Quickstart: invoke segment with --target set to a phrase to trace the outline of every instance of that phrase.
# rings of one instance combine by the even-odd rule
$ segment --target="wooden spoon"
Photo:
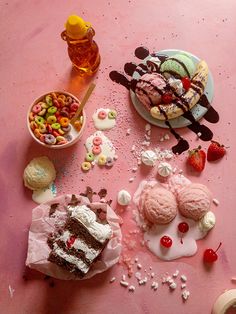
[[[80,105],[75,114],[71,120],[70,122],[73,126],[74,123],[77,119],[84,107],[88,100],[96,85],[93,83],[92,82],[88,89],[85,95],[80,104]]]

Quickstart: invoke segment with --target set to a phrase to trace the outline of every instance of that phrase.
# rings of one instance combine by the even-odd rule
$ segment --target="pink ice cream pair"
[[[175,217],[178,209],[182,215],[188,218],[190,218],[196,221],[200,220],[210,208],[212,197],[210,192],[206,186],[201,184],[196,183],[192,183],[182,188],[176,192],[176,195],[167,189],[157,184],[153,186],[147,186],[142,193],[140,200],[140,210],[143,215],[150,223],[155,224],[167,224],[171,222]]]
[[[167,86],[165,78],[160,74],[158,73],[145,73],[139,80],[136,86],[135,92],[137,97],[140,101],[145,107],[148,111],[154,106],[156,106],[161,103],[162,97],[162,96],[165,92],[166,86]]]

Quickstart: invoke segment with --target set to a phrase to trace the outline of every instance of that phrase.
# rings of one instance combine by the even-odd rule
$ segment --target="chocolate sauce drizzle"
[[[206,126],[197,122],[192,113],[189,109],[189,105],[186,99],[182,96],[177,95],[168,83],[167,85],[167,90],[171,90],[177,98],[176,98],[174,102],[183,112],[183,117],[191,122],[187,127],[196,134],[200,134],[200,139],[204,141],[209,141],[213,138],[213,134],[211,130]],[[175,129],[171,125],[171,121],[169,121],[166,113],[159,104],[158,108],[165,118],[165,124],[176,139],[178,143],[172,147],[173,154],[180,154],[189,149],[189,145],[187,141],[179,135]],[[111,71],[109,75],[112,81],[122,85],[129,90],[130,88],[134,93],[135,91],[138,80],[132,78],[129,82],[125,75],[116,71]],[[215,109],[211,105],[208,100],[206,95],[204,93],[198,102],[199,105],[208,109],[208,110],[204,117],[208,122],[213,123],[217,123],[219,120],[219,116]],[[149,72],[147,65],[142,63],[138,64],[131,62],[124,64],[124,70],[127,75],[131,77],[133,76],[134,72],[136,72],[141,76]],[[144,47],[139,47],[135,49],[135,55],[138,59],[143,60],[149,56],[150,54],[148,49]],[[191,86],[196,92],[201,95],[201,89],[203,89],[202,83],[198,81],[194,81],[194,76],[191,83]],[[152,53],[151,56],[154,57],[158,57],[162,64],[169,56],[163,55],[159,55],[156,53]],[[184,63],[174,58],[169,58],[179,63],[185,70],[190,78],[189,72]],[[139,88],[148,98],[150,102],[150,107],[154,106],[151,99],[145,90],[139,87]],[[155,66],[152,69],[153,72],[159,73],[159,68]],[[152,85],[161,96],[164,93],[156,87]],[[175,75],[177,73],[171,73]]]

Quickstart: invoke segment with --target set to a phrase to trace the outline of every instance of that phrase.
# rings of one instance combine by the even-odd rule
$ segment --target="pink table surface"
[[[234,121],[236,82],[235,40],[236,22],[236,4],[234,0],[221,1],[181,0],[157,1],[153,0],[87,1],[24,1],[0,1],[1,45],[0,53],[1,63],[0,90],[1,94],[0,181],[1,192],[0,227],[1,248],[0,261],[0,313],[36,314],[43,313],[137,313],[190,314],[209,313],[215,300],[225,289],[236,288],[231,278],[236,276],[235,223],[236,219],[235,198],[236,171],[235,162],[235,128]],[[172,165],[183,169],[183,173],[193,181],[206,184],[221,204],[214,208],[217,218],[217,225],[207,238],[198,242],[199,252],[193,257],[170,262],[163,262],[138,245],[129,253],[131,257],[138,257],[143,267],[156,273],[159,283],[161,275],[168,271],[171,275],[177,268],[188,277],[187,285],[192,295],[186,303],[182,303],[180,287],[171,294],[166,286],[160,286],[156,292],[150,289],[150,280],[145,287],[138,287],[134,293],[129,292],[117,283],[126,270],[120,264],[105,273],[83,282],[66,282],[55,280],[53,288],[40,272],[26,271],[28,280],[24,280],[28,230],[31,220],[31,212],[35,205],[31,198],[31,192],[25,189],[22,182],[22,174],[25,166],[34,157],[46,155],[55,161],[58,173],[57,182],[58,194],[84,191],[88,184],[98,191],[102,187],[108,188],[108,197],[113,199],[113,208],[119,210],[116,203],[117,192],[123,187],[133,194],[141,179],[155,177],[155,171],[147,171],[142,167],[134,176],[131,170],[137,162],[130,151],[132,144],[143,141],[145,121],[140,118],[130,102],[127,90],[111,81],[108,74],[112,70],[122,70],[126,61],[135,61],[134,49],[143,44],[151,50],[174,48],[189,51],[207,61],[214,77],[215,91],[213,104],[220,114],[220,121],[216,125],[207,123],[214,133],[214,138],[229,147],[227,157],[217,163],[207,163],[203,173],[197,176],[185,168],[186,153],[171,161]],[[102,63],[95,77],[96,87],[86,108],[88,120],[86,129],[80,142],[72,147],[61,151],[54,151],[42,148],[30,138],[26,125],[26,113],[31,102],[41,94],[51,90],[63,90],[71,92],[80,97],[91,79],[79,78],[72,68],[68,57],[66,44],[59,38],[66,19],[71,12],[79,14],[92,23],[96,31],[96,40],[100,48]],[[107,133],[117,148],[118,160],[110,171],[96,167],[87,174],[82,173],[80,166],[85,154],[84,143],[87,137],[95,131],[92,121],[92,113],[99,107],[116,108],[119,114],[116,127]],[[205,268],[202,261],[203,250],[208,247],[216,248],[221,240],[223,244],[219,252],[219,259],[209,271]],[[124,239],[128,239],[129,231],[136,229],[132,219],[133,204],[121,215],[124,221],[122,228]],[[160,136],[168,131],[154,127],[152,134],[152,147],[158,146],[168,148],[176,141],[172,138],[164,143],[159,142]],[[180,131],[190,142],[192,148],[200,143],[205,150],[209,143],[197,141],[195,135],[186,128]],[[9,285],[15,290],[12,299],[9,293]],[[111,285],[109,281],[114,275],[118,280]],[[131,134],[126,136],[127,128],[131,128]],[[132,175],[136,180],[129,184]]]

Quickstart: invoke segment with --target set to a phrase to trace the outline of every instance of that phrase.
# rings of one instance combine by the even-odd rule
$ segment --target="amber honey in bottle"
[[[61,34],[62,39],[66,41],[68,45],[68,54],[70,59],[72,63],[77,69],[79,71],[79,75],[83,76],[84,74],[90,75],[94,74],[98,69],[100,62],[100,57],[98,45],[96,43],[93,39],[95,32],[90,23],[85,21],[80,17],[75,15],[71,15],[67,20],[65,27],[66,28]]]

